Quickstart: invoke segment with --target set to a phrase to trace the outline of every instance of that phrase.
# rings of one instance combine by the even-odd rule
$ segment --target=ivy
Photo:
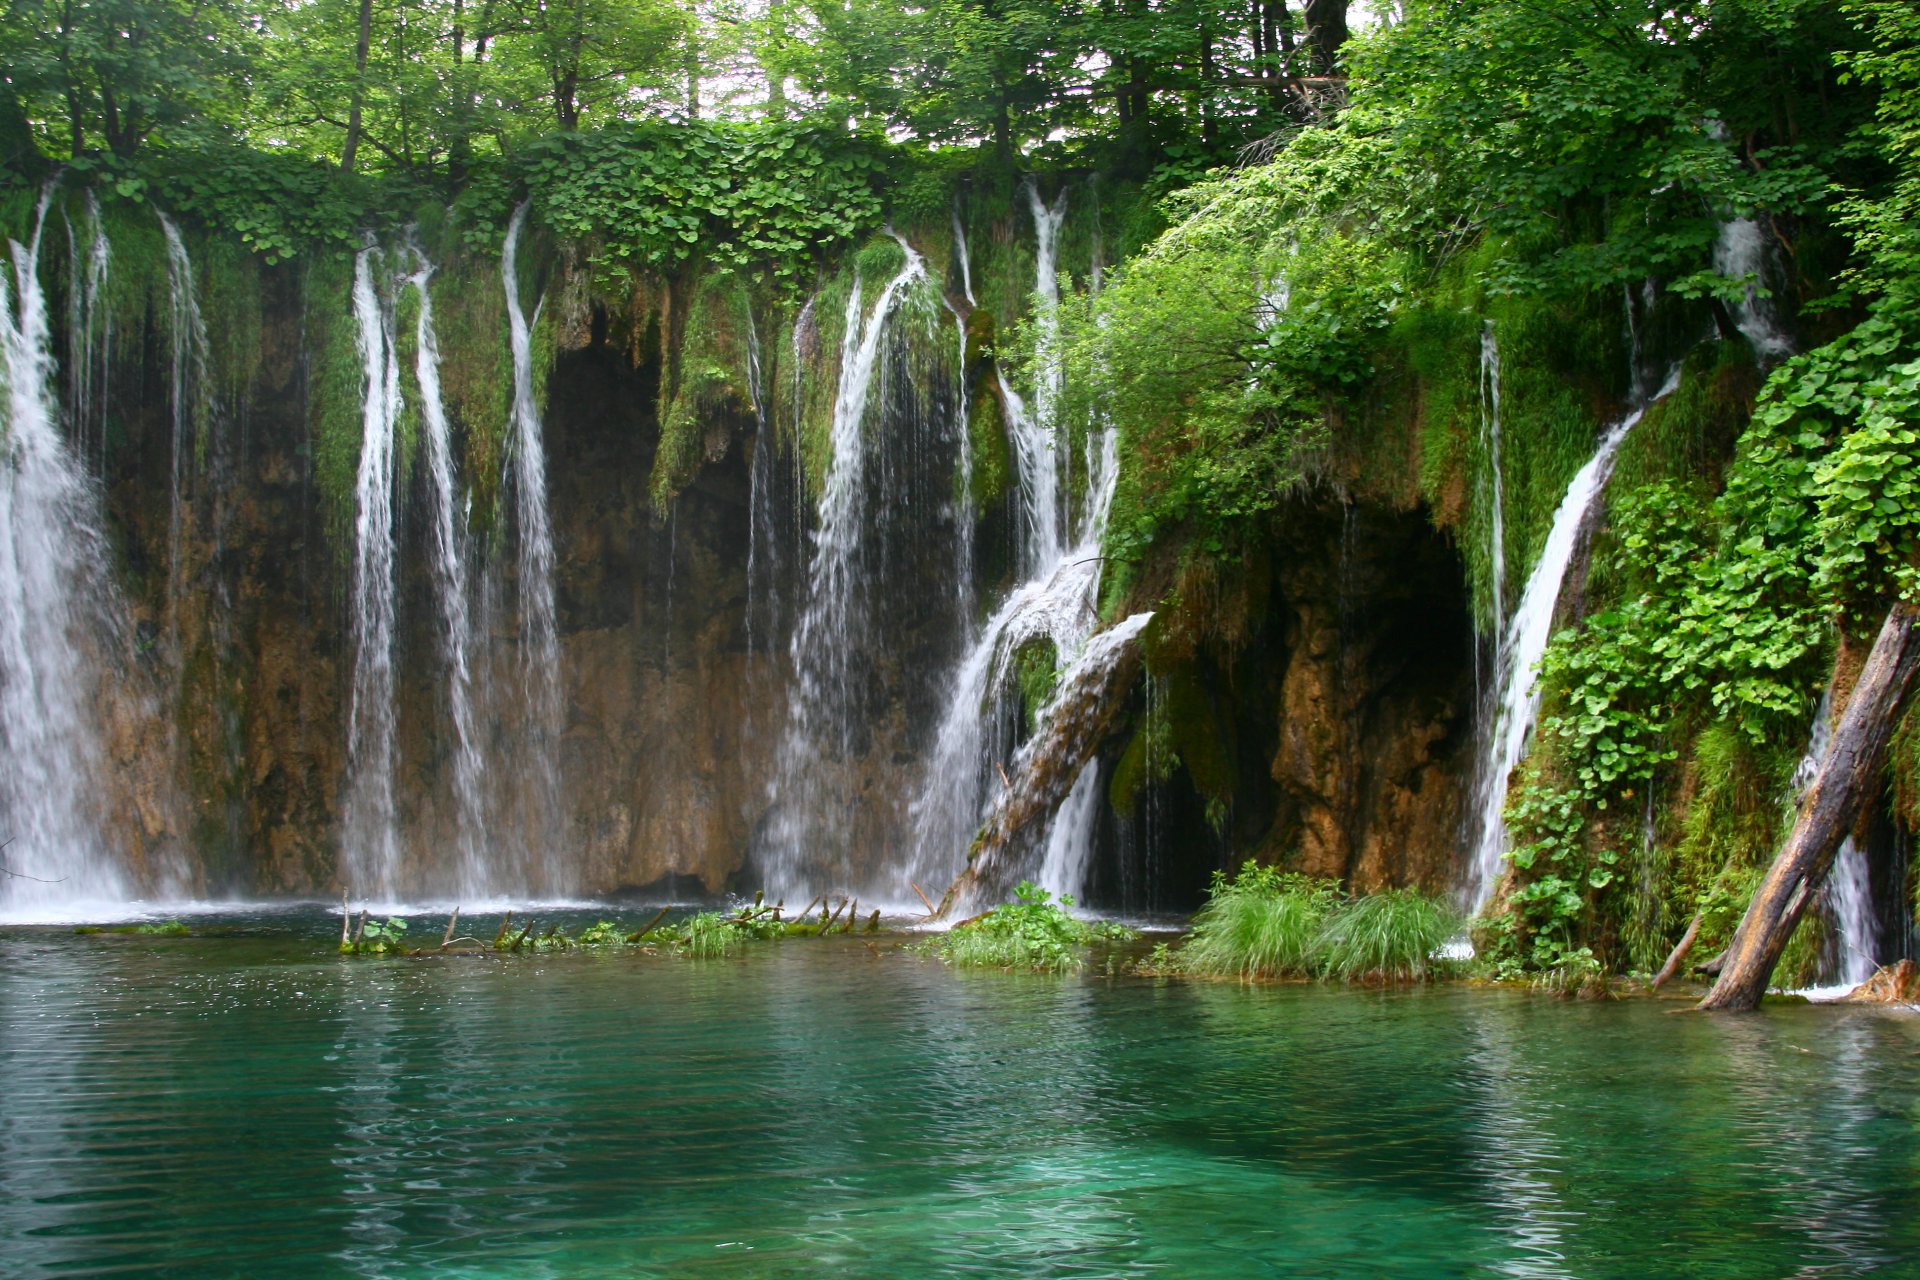
[[[595,132],[550,136],[525,149],[517,166],[549,226],[561,235],[597,244],[596,265],[667,271],[699,255],[721,265],[762,268],[782,282],[796,283],[808,275],[821,254],[881,224],[890,153],[883,143],[804,125],[669,124],[649,122]]]

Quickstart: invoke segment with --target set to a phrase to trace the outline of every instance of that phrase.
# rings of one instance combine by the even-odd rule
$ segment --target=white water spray
[[[1826,902],[1835,928],[1835,961],[1829,984],[1802,993],[1817,996],[1843,996],[1872,976],[1876,966],[1869,872],[1866,856],[1849,834],[1841,843],[1828,874]],[[1791,778],[1791,796],[1796,807],[1817,776],[1832,739],[1832,691],[1830,687],[1821,695],[1809,733],[1808,745]]]
[[[1498,642],[1506,630],[1505,604],[1506,582],[1504,516],[1504,486],[1501,457],[1501,371],[1499,349],[1493,322],[1489,319],[1483,326],[1481,344],[1480,391],[1482,433],[1487,456],[1487,498],[1489,505],[1488,551],[1490,570],[1490,615],[1492,634],[1496,637],[1494,687],[1499,688],[1505,677],[1499,666],[1503,647]]]
[[[187,469],[203,442],[208,415],[207,391],[208,335],[198,304],[196,287],[190,255],[176,223],[162,211],[158,215],[166,248],[169,295],[171,454],[167,625],[171,646],[177,654],[180,646],[179,613],[185,588],[182,558],[185,516],[183,488]]]

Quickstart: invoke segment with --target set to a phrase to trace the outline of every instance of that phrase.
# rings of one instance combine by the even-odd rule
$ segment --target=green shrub
[[[1063,908],[1073,906],[1072,898],[1063,894],[1056,902],[1051,893],[1025,881],[1015,888],[1016,902],[1000,905],[979,918],[964,923],[930,941],[928,949],[953,966],[1063,973],[1083,966],[1085,947],[1097,940],[1123,940],[1132,936],[1131,931],[1115,924],[1093,924],[1072,917]]]
[[[1346,980],[1423,981],[1453,966],[1449,961],[1435,959],[1437,951],[1463,928],[1462,918],[1443,902],[1415,889],[1405,888],[1358,896],[1338,906],[1314,940],[1318,970],[1325,976]]]
[[[1195,974],[1263,978],[1306,975],[1315,969],[1315,943],[1338,901],[1335,883],[1257,865],[1249,861],[1231,881],[1216,871],[1208,902],[1194,918],[1192,937],[1177,951],[1182,969]]]

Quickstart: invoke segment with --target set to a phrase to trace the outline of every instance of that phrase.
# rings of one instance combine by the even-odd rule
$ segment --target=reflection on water
[[[0,1273],[395,1277],[872,1276],[1648,1276],[1920,1275],[1920,1136],[1914,1096],[1920,1019],[1845,1008],[1783,1008],[1750,1018],[1671,1017],[1656,1003],[1576,1004],[1468,988],[1400,993],[961,974],[854,939],[786,942],[709,964],[621,954],[347,961],[330,953],[338,924],[315,909],[246,918],[229,937],[164,938],[0,931]]]

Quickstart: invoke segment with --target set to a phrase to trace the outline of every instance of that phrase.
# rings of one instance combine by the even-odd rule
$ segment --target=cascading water
[[[1540,693],[1534,671],[1548,644],[1564,578],[1574,558],[1582,528],[1605,489],[1618,450],[1650,406],[1642,404],[1604,431],[1592,456],[1573,477],[1555,513],[1549,534],[1501,640],[1495,668],[1501,672],[1495,718],[1476,779],[1472,810],[1478,823],[1462,899],[1467,910],[1479,909],[1497,882],[1508,842],[1503,813],[1509,776],[1524,756],[1539,709]],[[1653,399],[1661,399],[1677,385],[1677,370]]]
[[[108,375],[112,351],[112,313],[105,300],[112,259],[111,244],[103,223],[97,194],[90,190],[85,194],[86,237],[83,243],[68,220],[70,259],[68,306],[67,414],[72,423],[75,452],[83,458],[91,451],[97,452],[99,465],[104,466],[108,399]]]
[[[1111,430],[1090,430],[1087,485],[1081,518],[1068,538],[1061,508],[1062,466],[1070,451],[1056,447],[1055,414],[1062,382],[1056,350],[1058,292],[1057,235],[1067,207],[1064,192],[1049,208],[1031,183],[1026,189],[1036,237],[1036,326],[1041,369],[1034,413],[1003,378],[999,388],[1020,474],[1020,493],[1025,513],[1021,561],[1030,574],[995,610],[962,658],[951,681],[942,719],[918,794],[912,804],[913,854],[893,892],[905,894],[908,884],[945,883],[958,869],[956,862],[992,806],[1011,727],[1007,695],[1016,653],[1032,642],[1048,642],[1063,673],[1057,688],[1066,689],[1085,674],[1085,662],[1106,652],[1088,642],[1099,622],[1096,606],[1101,542],[1117,476],[1117,440]],[[1096,809],[1083,793],[1053,825],[1043,871],[1055,892],[1081,892]],[[1043,738],[1056,698],[1040,711],[1034,742]]]
[[[1735,324],[1750,343],[1763,365],[1792,354],[1794,344],[1780,324],[1777,313],[1768,298],[1761,296],[1771,263],[1765,233],[1756,219],[1745,216],[1722,223],[1713,256],[1715,270],[1726,277],[1745,282],[1742,294],[1732,307]]]
[[[106,761],[96,703],[99,687],[97,660],[127,650],[107,566],[109,562],[99,495],[59,432],[45,295],[37,275],[41,238],[52,187],[42,195],[30,243],[9,242],[13,275],[11,292],[0,280],[0,359],[6,394],[4,459],[0,459],[0,774],[0,802],[6,846],[0,853],[0,901],[9,913],[58,912],[67,905],[123,900],[134,888],[133,878],[109,849],[97,824]]]
[[[183,488],[194,452],[203,441],[208,412],[207,393],[208,334],[199,306],[190,254],[176,223],[162,211],[158,215],[166,248],[169,303],[171,442],[170,465],[168,631],[173,649],[179,650],[179,613],[185,586],[182,558],[185,514]]]
[[[363,379],[362,436],[356,484],[355,548],[351,600],[353,671],[349,712],[349,757],[342,863],[348,890],[391,901],[400,888],[401,854],[394,790],[396,719],[394,653],[397,616],[395,570],[395,430],[401,407],[400,368],[395,348],[391,297],[382,298],[375,271],[385,256],[371,243],[357,255],[352,296]]]
[[[1826,902],[1834,927],[1833,961],[1827,984],[1812,990],[1814,995],[1844,995],[1873,975],[1876,967],[1869,868],[1865,855],[1850,835],[1841,842],[1828,875]],[[1831,742],[1832,688],[1823,692],[1810,729],[1808,745],[1792,776],[1791,793],[1796,806],[1816,777]]]
[[[1488,319],[1482,329],[1480,379],[1481,420],[1484,446],[1487,453],[1487,473],[1489,585],[1489,612],[1492,634],[1496,639],[1493,687],[1501,687],[1504,673],[1498,669],[1502,646],[1497,642],[1505,633],[1505,604],[1506,582],[1504,516],[1504,486],[1501,457],[1500,355],[1494,324]]]
[[[805,602],[790,643],[793,677],[787,726],[771,791],[773,818],[760,869],[770,893],[799,895],[809,887],[809,865],[834,860],[827,844],[845,835],[847,795],[843,779],[829,780],[828,774],[846,765],[855,753],[856,716],[851,712],[853,663],[862,659],[853,640],[863,631],[861,555],[868,526],[866,417],[891,318],[913,285],[926,279],[922,257],[897,235],[904,262],[863,314],[863,288],[857,272],[846,304],[840,368],[829,434],[830,458],[821,491]]]
[[[471,661],[476,641],[471,616],[462,510],[458,501],[450,432],[440,383],[440,357],[430,288],[433,266],[416,250],[417,269],[407,282],[418,292],[415,367],[422,435],[432,497],[433,565],[441,616],[441,656],[446,670],[448,713],[454,731],[451,752],[456,831],[457,886],[467,900],[496,890],[482,848],[484,823],[483,759],[475,717]]]
[[[525,756],[518,763],[527,772],[530,805],[523,823],[523,872],[550,890],[556,889],[553,854],[561,835],[561,794],[557,752],[562,723],[560,667],[554,575],[555,555],[548,506],[543,424],[533,390],[532,326],[521,303],[517,253],[531,207],[523,202],[512,216],[503,248],[501,266],[508,313],[513,385],[509,472],[518,532],[518,576],[522,684],[525,703]]]

